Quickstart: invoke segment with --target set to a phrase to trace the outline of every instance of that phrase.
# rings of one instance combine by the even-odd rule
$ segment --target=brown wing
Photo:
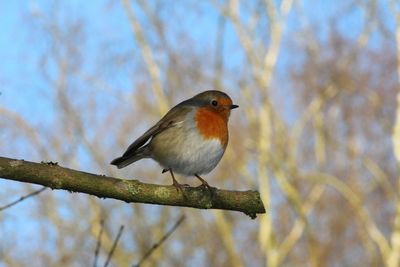
[[[152,137],[169,128],[177,125],[183,121],[187,113],[192,109],[188,106],[177,105],[173,108],[156,124],[148,130],[141,136],[137,139],[130,145],[122,156],[113,160],[110,164],[116,165],[120,168],[127,166],[135,161],[147,156],[143,152],[143,147]]]

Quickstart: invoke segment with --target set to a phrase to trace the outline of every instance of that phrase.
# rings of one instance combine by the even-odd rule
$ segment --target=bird
[[[182,186],[189,186],[186,184],[180,184],[176,179],[174,173],[196,177],[201,181],[201,185],[211,189],[211,186],[200,175],[207,174],[215,168],[221,159],[225,151],[228,144],[229,135],[228,130],[228,121],[230,116],[231,110],[240,107],[232,103],[232,99],[224,92],[216,90],[209,90],[200,93],[178,104],[169,110],[158,122],[139,137],[128,147],[121,157],[116,158],[109,163],[116,166],[120,169],[125,167],[141,159],[150,158],[158,162],[162,168],[162,173],[170,172],[172,179],[172,185],[178,189],[182,190]]]

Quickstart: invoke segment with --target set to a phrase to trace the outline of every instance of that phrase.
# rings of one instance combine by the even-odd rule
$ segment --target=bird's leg
[[[165,171],[169,171],[171,175],[173,180],[173,184],[172,184],[177,190],[178,192],[179,190],[183,193],[182,187],[189,186],[185,184],[180,184],[175,178],[172,170],[171,168]],[[164,169],[163,172],[164,174]]]
[[[195,174],[195,177],[199,179],[202,183],[203,184],[199,186],[204,186],[210,190],[211,192],[212,187],[208,184],[206,180],[205,180],[197,174]]]

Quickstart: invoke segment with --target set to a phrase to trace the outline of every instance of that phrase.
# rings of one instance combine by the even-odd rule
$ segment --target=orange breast
[[[199,108],[197,112],[195,117],[197,124],[197,126],[201,134],[207,139],[216,138],[220,139],[222,146],[226,147],[228,140],[227,118],[223,116],[217,112],[211,109],[207,108]]]

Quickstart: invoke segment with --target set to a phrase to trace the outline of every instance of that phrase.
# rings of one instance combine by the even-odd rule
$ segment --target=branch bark
[[[89,194],[102,198],[111,198],[129,202],[188,207],[202,209],[217,209],[239,211],[248,215],[254,219],[258,213],[266,213],[258,191],[234,191],[215,189],[210,193],[207,189],[191,187],[183,188],[182,192],[178,192],[175,187],[143,183],[136,180],[130,180],[120,179],[103,175],[98,175],[61,167],[53,163],[36,163],[22,160],[0,157],[0,178],[34,184],[38,184],[55,189],[59,189]]]

